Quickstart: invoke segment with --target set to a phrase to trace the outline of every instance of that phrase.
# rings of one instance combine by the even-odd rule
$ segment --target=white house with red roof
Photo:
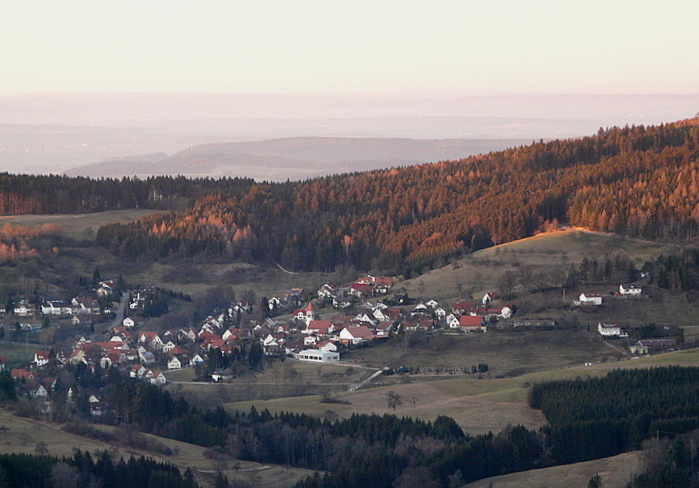
[[[344,343],[350,344],[354,345],[374,340],[376,336],[373,331],[366,326],[361,326],[347,327],[341,330],[339,334],[339,339]]]
[[[314,334],[318,336],[327,336],[331,334],[335,331],[335,327],[332,321],[325,320],[314,320],[307,324],[307,328],[301,331],[304,334]]]
[[[149,380],[152,385],[154,385],[158,386],[163,385],[167,383],[167,380],[165,376],[162,372],[158,371],[154,371],[152,375]]]
[[[487,329],[485,320],[483,316],[462,315],[459,319],[459,326],[461,330],[468,333],[471,332],[486,332]]]
[[[41,367],[47,365],[49,362],[50,356],[48,351],[36,351],[35,353],[33,362],[35,363],[37,367]]]

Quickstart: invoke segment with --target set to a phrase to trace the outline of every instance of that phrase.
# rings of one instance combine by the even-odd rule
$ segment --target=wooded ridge
[[[695,239],[699,233],[699,130],[695,119],[676,124],[600,129],[597,134],[580,139],[542,142],[460,160],[282,183],[258,183],[244,179],[190,179],[170,177],[120,180],[6,175],[0,176],[0,211],[5,213],[80,212],[117,208],[148,207],[185,210],[154,214],[130,224],[112,224],[99,229],[96,243],[123,257],[146,259],[188,258],[209,259],[273,260],[289,270],[330,270],[339,265],[399,272],[407,276],[444,263],[446,257],[529,236],[557,222],[600,231],[608,231],[650,239]]]

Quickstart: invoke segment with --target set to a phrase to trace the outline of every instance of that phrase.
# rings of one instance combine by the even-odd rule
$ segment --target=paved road
[[[126,310],[128,303],[129,294],[127,292],[123,292],[121,296],[120,302],[118,307],[115,313],[115,318],[111,325],[106,327],[103,332],[105,332],[116,326],[121,325],[123,320],[125,316]]]

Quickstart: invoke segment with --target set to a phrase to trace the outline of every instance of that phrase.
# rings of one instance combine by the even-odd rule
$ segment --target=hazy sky
[[[527,0],[404,0],[400,1],[268,0],[172,0],[2,1],[0,11],[0,96],[29,93],[104,92],[178,92],[223,93],[462,95],[545,94],[697,93],[699,89],[699,61],[695,53],[699,42],[699,1],[695,0]]]

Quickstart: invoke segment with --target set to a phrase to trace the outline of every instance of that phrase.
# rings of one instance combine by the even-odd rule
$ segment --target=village
[[[100,281],[93,294],[76,297],[67,302],[46,298],[36,305],[20,299],[9,313],[17,321],[11,331],[2,329],[3,337],[27,338],[49,327],[54,319],[60,319],[77,333],[68,341],[46,344],[34,353],[33,361],[10,370],[20,394],[35,398],[49,397],[57,388],[56,371],[65,365],[107,370],[114,367],[123,376],[157,385],[167,384],[167,371],[195,368],[197,380],[223,382],[233,379],[238,373],[217,358],[227,358],[247,350],[250,365],[260,366],[262,361],[299,361],[323,364],[340,363],[345,352],[374,345],[409,333],[481,334],[489,331],[550,330],[558,325],[556,319],[516,318],[517,307],[504,302],[495,291],[485,292],[481,298],[444,305],[433,299],[413,301],[401,290],[395,291],[392,277],[367,275],[342,288],[327,282],[312,294],[296,287],[255,304],[244,301],[237,301],[207,317],[197,329],[180,327],[158,332],[145,330],[143,312],[158,291],[153,285],[118,290],[112,280]],[[644,295],[641,286],[622,284],[614,295],[583,291],[570,307],[602,307],[607,299],[642,299]],[[641,355],[676,347],[676,341],[670,338],[641,339],[630,347],[629,355]],[[599,321],[596,331],[603,340],[628,338],[628,333],[618,322]],[[90,414],[100,416],[104,407],[97,395],[90,395]],[[76,394],[66,385],[62,385],[69,396]],[[5,359],[0,357],[0,368],[5,367]],[[266,308],[254,313],[257,306]]]

